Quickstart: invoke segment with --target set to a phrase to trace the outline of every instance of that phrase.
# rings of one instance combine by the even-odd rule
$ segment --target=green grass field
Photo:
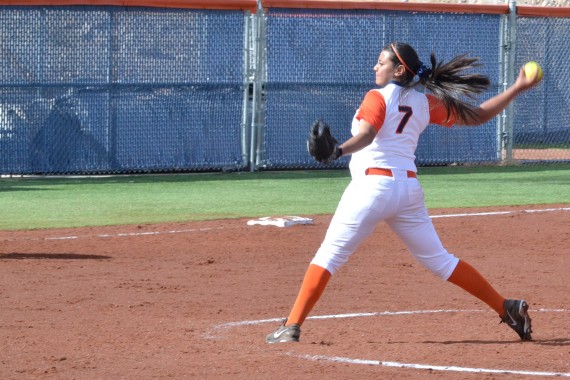
[[[312,215],[333,213],[344,189],[350,180],[348,170],[316,171],[150,175],[71,178],[13,178],[0,180],[2,218],[0,229],[7,230],[153,223],[177,221],[193,221],[230,218],[289,215]],[[466,207],[570,203],[570,165],[552,165],[548,166],[419,168],[419,177],[424,187],[428,208]]]

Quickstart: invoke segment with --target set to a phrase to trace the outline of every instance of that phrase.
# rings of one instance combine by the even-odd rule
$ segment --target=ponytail
[[[387,51],[392,52],[392,61],[397,65],[403,65],[406,69],[406,74],[404,78],[404,85],[411,88],[421,84],[442,101],[449,115],[453,114],[463,122],[475,119],[475,112],[472,106],[466,102],[465,98],[473,99],[490,86],[489,78],[480,74],[464,74],[463,71],[481,66],[478,62],[478,58],[470,58],[465,55],[456,56],[447,63],[437,62],[435,54],[431,53],[430,57],[431,69],[423,64],[415,51],[410,45],[400,42],[396,42],[383,47]],[[416,74],[419,79],[414,81]]]
[[[430,58],[432,68],[430,74],[419,78],[417,83],[424,86],[437,97],[441,99],[449,115],[451,113],[457,116],[459,120],[466,121],[473,120],[475,116],[475,112],[472,106],[464,101],[465,98],[476,99],[476,95],[486,90],[490,85],[490,81],[488,77],[480,74],[467,74],[461,73],[465,70],[481,66],[478,62],[478,58],[470,58],[465,55],[456,56],[447,63],[437,62],[434,53],[431,53]]]

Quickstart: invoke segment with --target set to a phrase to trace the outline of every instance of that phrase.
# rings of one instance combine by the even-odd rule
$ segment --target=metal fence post
[[[507,59],[504,88],[505,89],[514,83],[515,75],[516,42],[516,28],[517,24],[516,7],[516,0],[509,0],[508,28],[506,50]],[[505,116],[505,130],[503,136],[504,140],[503,142],[506,151],[505,160],[507,164],[512,163],[513,159],[514,120],[514,104],[511,102],[504,112]]]
[[[241,131],[241,145],[242,159],[241,166],[247,166],[250,161],[250,147],[251,135],[250,122],[251,116],[250,103],[251,81],[252,76],[251,57],[252,56],[251,31],[252,18],[255,17],[248,11],[245,16],[244,25],[244,53],[243,57],[244,61],[243,95]]]
[[[499,41],[499,66],[498,93],[506,89],[507,85],[507,58],[508,46],[507,42],[508,40],[507,36],[508,30],[508,15],[503,15],[501,18]],[[504,159],[504,147],[505,135],[506,113],[504,110],[497,118],[496,137],[496,159],[501,163]]]
[[[254,37],[253,42],[253,58],[254,66],[253,71],[252,90],[251,123],[249,168],[251,172],[255,171],[262,161],[262,157],[264,117],[263,91],[265,59],[265,52],[264,35],[265,31],[264,24],[264,15],[261,0],[257,0],[257,11],[254,20],[252,24]]]

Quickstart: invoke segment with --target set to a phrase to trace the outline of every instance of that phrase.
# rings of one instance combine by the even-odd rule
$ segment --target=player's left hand
[[[332,135],[330,128],[323,120],[316,120],[311,127],[307,142],[307,147],[308,151],[315,160],[323,164],[327,164],[337,159],[342,155],[342,151],[339,147],[338,142]]]

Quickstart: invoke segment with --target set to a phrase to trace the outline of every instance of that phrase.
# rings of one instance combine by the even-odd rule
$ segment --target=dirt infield
[[[266,345],[263,337],[278,326],[277,320],[287,315],[308,264],[323,237],[331,216],[315,216],[313,225],[282,228],[271,226],[247,226],[245,219],[191,223],[52,230],[0,232],[0,300],[0,379],[88,379],[245,378],[424,379],[541,378],[556,375],[570,377],[570,283],[568,279],[570,256],[570,205],[545,205],[494,209],[431,210],[434,222],[447,249],[474,265],[507,297],[524,298],[530,303],[534,329],[533,342],[523,342],[486,306],[454,286],[437,278],[418,265],[383,224],[332,279],[320,302],[304,325],[300,344]]]

